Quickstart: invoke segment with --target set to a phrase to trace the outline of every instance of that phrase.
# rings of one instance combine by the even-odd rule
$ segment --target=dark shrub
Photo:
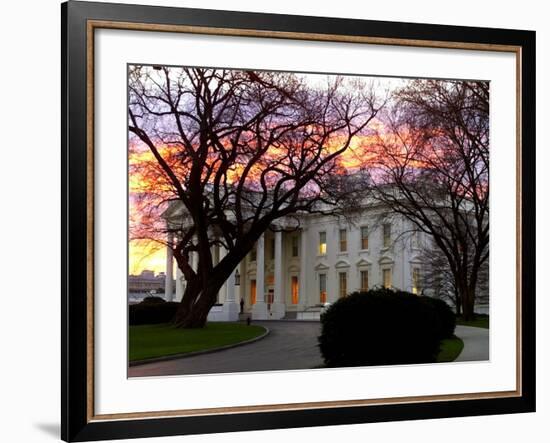
[[[419,298],[433,306],[436,311],[437,316],[439,325],[438,328],[440,340],[441,339],[453,338],[456,326],[456,318],[455,314],[450,306],[443,300],[436,298],[425,296]]]
[[[412,294],[385,289],[375,289],[365,292],[356,292],[333,303],[321,317],[322,331],[319,339],[320,349],[327,366],[332,367],[426,363],[435,362],[439,351],[438,321],[435,309],[429,304]]]
[[[132,325],[155,324],[166,323],[171,322],[174,318],[179,305],[177,302],[140,302],[142,303],[131,305],[129,307],[129,324]]]
[[[140,303],[164,303],[166,302],[163,297],[157,296],[148,296],[144,298]]]

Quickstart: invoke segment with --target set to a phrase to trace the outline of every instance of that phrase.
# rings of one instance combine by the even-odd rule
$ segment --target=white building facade
[[[305,214],[300,217],[301,229],[288,232],[282,230],[266,231],[258,241],[255,247],[236,269],[220,291],[218,301],[209,314],[209,321],[234,321],[238,319],[242,301],[244,314],[254,320],[301,319],[318,320],[321,312],[327,305],[352,292],[380,286],[396,288],[420,294],[423,270],[421,256],[425,236],[400,215],[386,213],[380,208],[371,207],[355,211],[352,217]],[[177,271],[174,298],[180,301],[185,285],[185,278]],[[172,278],[171,273],[173,258],[169,249],[167,255],[167,281]],[[216,248],[213,252],[215,260],[222,259],[224,252],[223,248]],[[196,266],[196,257],[192,258]]]

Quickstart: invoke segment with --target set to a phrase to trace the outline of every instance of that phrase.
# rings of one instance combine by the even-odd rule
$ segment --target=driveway
[[[320,333],[320,321],[272,321],[262,322],[258,321],[253,323],[264,326],[270,330],[270,334],[263,339],[249,344],[225,350],[194,356],[130,367],[128,373],[128,377],[223,373],[276,370],[307,369],[313,368],[323,363],[317,344],[317,338]]]
[[[253,343],[221,351],[130,367],[128,373],[129,377],[202,374],[279,370],[304,369],[310,369],[323,364],[317,343],[317,338],[320,333],[320,322],[314,321],[268,321],[254,323],[268,328],[271,332],[267,337]],[[457,359],[457,362],[489,360],[489,330],[475,327],[457,326],[454,333],[464,341],[464,349]]]
[[[459,362],[472,361],[484,361],[489,360],[489,329],[457,325],[455,331],[455,335],[463,340],[464,344],[464,349],[455,361]]]

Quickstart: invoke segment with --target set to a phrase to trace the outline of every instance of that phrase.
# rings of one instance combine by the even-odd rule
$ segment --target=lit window
[[[320,299],[320,303],[324,304],[327,300],[327,294],[326,285],[327,281],[326,278],[326,274],[320,274],[319,277],[319,283]]]
[[[340,229],[339,234],[339,238],[340,252],[346,252],[347,250],[347,230],[345,229]]]
[[[256,303],[256,280],[254,279],[252,280],[250,280],[250,304],[253,305]]]
[[[413,268],[412,277],[412,290],[413,294],[419,294],[421,291],[421,278],[420,269],[418,268]]]
[[[339,296],[344,298],[347,294],[347,273],[345,272],[340,272],[339,275]]]
[[[363,270],[361,271],[360,272],[360,277],[361,291],[368,291],[369,286],[368,283],[368,271],[364,270]]]
[[[297,236],[292,236],[291,239],[291,245],[292,253],[292,257],[298,257],[299,253],[298,238]]]
[[[326,255],[327,249],[326,236],[326,232],[319,232],[319,254],[322,255]]]
[[[391,269],[384,269],[383,272],[383,282],[384,288],[391,288],[392,286],[392,278]]]
[[[368,238],[368,228],[367,226],[363,226],[362,228],[361,226],[361,249],[366,250],[367,250],[369,245],[367,244],[369,243]]]
[[[383,226],[383,244],[384,248],[388,248],[390,246],[391,240],[391,224],[387,223],[386,222]]]
[[[292,276],[291,279],[291,288],[292,304],[298,304],[299,298],[299,281],[297,276]]]

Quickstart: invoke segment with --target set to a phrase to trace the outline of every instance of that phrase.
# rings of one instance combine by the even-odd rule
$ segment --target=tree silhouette
[[[376,144],[378,154],[370,172],[372,197],[408,219],[420,230],[427,233],[443,256],[453,279],[457,302],[461,304],[463,317],[472,318],[480,277],[489,256],[489,83],[480,81],[414,80],[394,93],[391,109],[385,112],[383,129],[379,129]]]
[[[422,287],[430,289],[429,295],[433,295],[449,302],[454,307],[456,315],[462,316],[462,306],[461,295],[458,290],[456,280],[449,265],[447,258],[440,248],[431,242],[421,251],[421,259],[423,264],[422,273]],[[482,264],[478,273],[475,300],[478,305],[483,305],[487,306],[489,302],[489,263],[486,259]]]
[[[326,213],[335,210],[344,190],[337,178],[348,173],[339,160],[357,135],[365,134],[381,106],[371,85],[357,79],[329,77],[315,83],[298,74],[220,69],[166,67],[134,65],[129,67],[129,134],[130,156],[141,160],[130,163],[130,180],[137,191],[131,196],[135,211],[130,220],[132,238],[150,238],[164,242],[172,249],[176,262],[187,282],[175,323],[181,327],[202,327],[222,285],[267,229],[278,229],[276,222],[284,219],[286,229],[299,229],[300,213]],[[228,252],[217,264],[214,260],[211,247],[218,245]],[[169,214],[178,214],[165,223],[159,213],[167,208]],[[192,267],[189,259],[194,252],[198,258],[198,267]],[[173,242],[164,240],[168,235],[174,238]]]

